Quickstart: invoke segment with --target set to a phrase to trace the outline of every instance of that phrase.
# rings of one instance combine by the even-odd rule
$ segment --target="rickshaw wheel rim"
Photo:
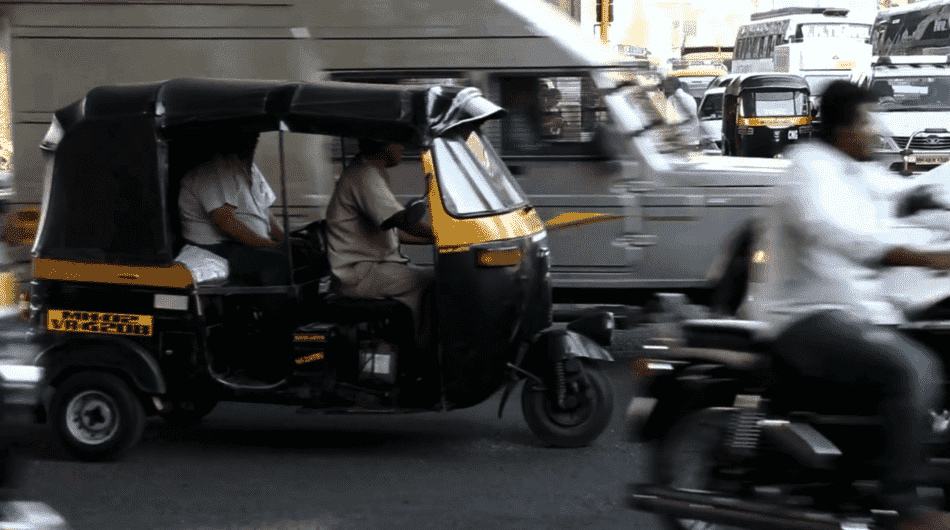
[[[71,436],[76,440],[86,445],[99,445],[112,441],[119,429],[120,417],[117,403],[112,397],[105,393],[97,390],[87,390],[71,398],[66,408],[66,426]]]
[[[551,399],[544,399],[544,409],[545,413],[552,422],[561,427],[568,428],[578,427],[583,424],[593,415],[595,403],[595,397],[594,392],[590,385],[586,385],[583,390],[572,394],[579,398],[579,404],[575,407],[568,409],[560,408],[555,401]]]

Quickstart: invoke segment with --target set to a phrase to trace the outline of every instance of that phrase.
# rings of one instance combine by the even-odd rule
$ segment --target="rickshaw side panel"
[[[547,250],[546,239],[543,232],[538,235],[512,240],[475,245],[465,252],[440,253],[437,257],[436,295],[438,312],[437,322],[441,346],[441,359],[446,400],[454,408],[477,404],[492,394],[504,382],[508,363],[515,358],[520,343],[548,325],[551,307],[549,280],[547,270]],[[484,255],[491,253],[520,253],[520,260],[509,265],[486,266]]]
[[[121,285],[88,284],[35,280],[32,285],[33,301],[32,325],[42,352],[36,361],[47,368],[49,381],[54,383],[62,376],[82,369],[102,369],[119,374],[141,392],[148,394],[165,394],[170,384],[197,362],[199,350],[194,316],[190,310],[192,302],[183,291]],[[156,307],[169,298],[185,303],[175,309]]]
[[[170,263],[174,256],[164,176],[167,171],[163,143],[157,139],[153,118],[135,116],[125,119],[100,120],[87,118],[75,125],[56,147],[51,183],[46,195],[35,248],[36,257],[79,261],[147,265]],[[60,111],[64,129],[70,127],[68,112]]]

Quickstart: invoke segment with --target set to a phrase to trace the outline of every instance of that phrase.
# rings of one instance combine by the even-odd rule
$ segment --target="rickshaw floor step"
[[[351,406],[352,407],[330,407],[326,408],[312,407],[300,407],[297,411],[298,414],[308,414],[339,415],[346,414],[351,415],[355,414],[372,415],[401,414],[405,414],[427,412],[431,412],[431,409],[409,408],[363,408]]]

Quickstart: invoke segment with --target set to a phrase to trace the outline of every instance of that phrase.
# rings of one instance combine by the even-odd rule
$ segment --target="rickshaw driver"
[[[406,208],[397,201],[390,188],[387,168],[397,166],[403,157],[403,145],[394,143],[388,144],[361,138],[359,154],[340,176],[327,208],[326,220],[328,256],[337,291],[344,296],[363,299],[392,298],[410,307],[415,324],[417,341],[421,343],[427,328],[422,309],[422,297],[434,278],[432,269],[411,264],[400,252],[399,244],[427,244],[433,241],[431,225],[423,221],[413,223],[406,219]]]
[[[182,179],[179,197],[179,207],[183,238],[191,244],[206,249],[228,260],[231,278],[243,282],[266,285],[283,285],[288,283],[289,277],[286,258],[279,248],[283,235],[279,223],[268,210],[277,198],[252,160],[258,135],[243,135],[225,139],[214,148],[215,153],[210,160],[190,170]]]

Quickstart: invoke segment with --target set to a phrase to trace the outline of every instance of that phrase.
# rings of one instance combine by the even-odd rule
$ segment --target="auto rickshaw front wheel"
[[[580,371],[574,374],[553,373],[543,385],[529,379],[525,381],[522,393],[522,409],[525,420],[532,432],[544,442],[555,447],[571,448],[587,446],[600,435],[609,424],[613,408],[613,394],[609,380],[593,364],[582,364]],[[562,399],[558,398],[557,388],[560,383],[563,389]]]
[[[51,425],[57,450],[79,459],[90,461],[112,460],[120,456],[140,440],[145,426],[145,411],[141,400],[122,379],[110,373],[94,371],[85,371],[70,376],[56,386],[50,403],[48,420]]]

